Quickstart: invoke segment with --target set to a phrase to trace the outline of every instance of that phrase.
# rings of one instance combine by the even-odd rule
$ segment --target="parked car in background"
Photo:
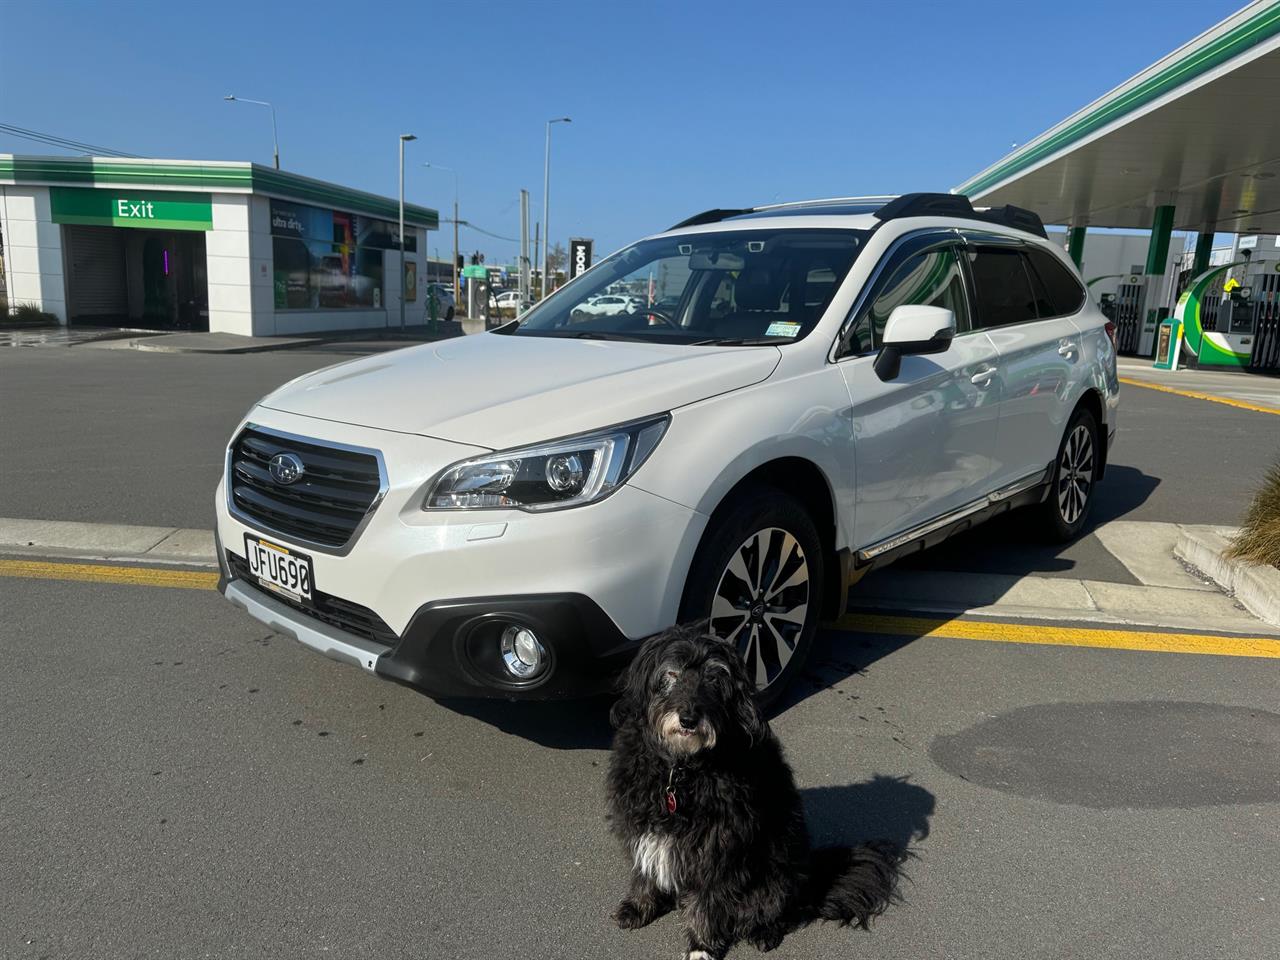
[[[1118,385],[1113,325],[1095,307],[1070,260],[1047,240],[1038,216],[1012,207],[976,211],[962,195],[917,194],[710,211],[612,254],[515,321],[486,333],[355,360],[293,380],[255,404],[231,437],[216,499],[218,552],[224,596],[272,628],[368,671],[437,696],[566,697],[603,689],[646,637],[677,622],[701,620],[740,652],[765,704],[801,673],[820,619],[840,614],[850,588],[869,570],[1013,508],[1054,541],[1083,531],[1117,426]],[[614,283],[646,287],[655,301],[640,308],[599,293]]]
[[[630,295],[605,294],[587,297],[570,309],[570,317],[594,317],[636,313],[645,303],[641,298]]]
[[[456,304],[451,284],[433,283],[428,285],[428,298],[434,293],[437,303],[437,318],[449,321],[453,321],[456,310]],[[427,299],[424,305],[424,316],[429,317],[430,300]]]
[[[498,311],[504,315],[517,316],[530,304],[522,298],[519,290],[506,290],[490,298],[490,309]]]

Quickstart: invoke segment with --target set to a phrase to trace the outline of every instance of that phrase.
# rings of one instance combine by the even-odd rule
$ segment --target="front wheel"
[[[1082,407],[1074,413],[1065,432],[1053,470],[1048,497],[1041,506],[1045,534],[1053,541],[1064,542],[1075,538],[1083,529],[1092,506],[1100,461],[1098,425],[1091,411]]]
[[[737,648],[757,686],[757,700],[763,708],[773,704],[802,670],[816,632],[821,609],[824,560],[819,536],[806,509],[788,494],[770,487],[758,487],[738,495],[712,522],[695,557],[686,585],[681,610],[681,621],[708,620],[709,631]]]

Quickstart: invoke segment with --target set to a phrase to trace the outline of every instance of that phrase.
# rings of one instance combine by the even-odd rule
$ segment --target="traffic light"
[[[464,268],[465,264],[465,257],[460,253],[456,255],[456,267],[459,272]]]

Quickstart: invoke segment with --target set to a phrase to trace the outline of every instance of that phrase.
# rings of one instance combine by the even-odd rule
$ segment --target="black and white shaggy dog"
[[[686,923],[688,960],[721,960],[734,944],[745,939],[761,950],[773,950],[790,930],[821,918],[864,927],[894,900],[901,854],[887,845],[811,850],[800,798],[780,744],[756,708],[753,684],[737,651],[694,628],[676,628],[647,641],[624,676],[622,694],[611,715],[616,731],[608,780],[608,808],[611,828],[622,842],[631,865],[631,888],[612,915],[622,929],[639,928],[678,906]]]

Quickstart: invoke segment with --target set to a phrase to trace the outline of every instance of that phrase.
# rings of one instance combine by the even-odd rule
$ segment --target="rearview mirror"
[[[895,379],[900,373],[901,356],[940,353],[948,349],[957,329],[953,311],[944,308],[918,304],[903,304],[894,308],[888,318],[882,338],[882,346],[872,366],[878,377],[885,382]]]
[[[745,267],[745,261],[743,257],[734,253],[718,250],[695,250],[690,257],[688,264],[690,270],[697,271],[742,271]]]

